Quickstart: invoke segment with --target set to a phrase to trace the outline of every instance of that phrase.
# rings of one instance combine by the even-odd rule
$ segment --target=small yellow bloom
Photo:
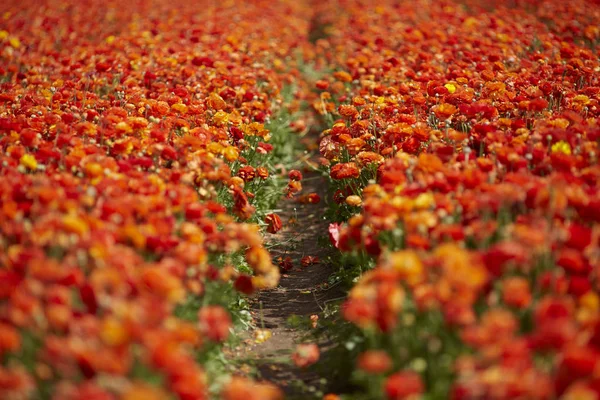
[[[38,165],[36,160],[34,156],[30,154],[24,154],[20,159],[20,164],[27,168],[31,170],[36,170]]]
[[[456,87],[455,85],[451,83],[448,83],[443,86],[449,91],[450,95],[451,94],[455,93],[456,89]]]
[[[420,209],[427,209],[432,207],[435,203],[434,198],[432,193],[428,192],[428,193],[420,193],[414,201],[414,204],[415,208]]]
[[[600,299],[598,295],[592,291],[589,292],[580,297],[579,301],[581,307],[587,309],[596,313],[600,310]]]
[[[217,125],[222,126],[226,124],[229,120],[229,116],[226,112],[222,111],[218,111],[213,117],[213,122]]]
[[[11,37],[9,40],[10,45],[14,48],[17,49],[21,46],[21,43],[19,39],[15,37]]]
[[[351,206],[360,206],[362,205],[362,201],[360,197],[356,195],[351,195],[347,197],[345,201],[346,203],[347,204]]]
[[[259,344],[264,342],[271,338],[272,334],[271,330],[265,329],[258,329],[254,331],[255,343]]]
[[[424,267],[417,253],[411,250],[404,250],[392,253],[386,258],[386,266],[394,269],[400,273],[402,279],[406,280],[410,284],[416,284],[422,281],[424,272]]]
[[[551,149],[552,153],[561,152],[568,155],[572,154],[571,147],[567,142],[563,141],[560,141],[552,145]]]
[[[105,343],[110,346],[118,346],[124,344],[128,339],[128,334],[122,323],[114,318],[110,317],[103,322],[101,331],[100,336]]]
[[[239,157],[239,149],[234,146],[228,146],[223,152],[224,157],[227,161],[232,162],[238,159]]]
[[[215,142],[212,142],[208,144],[207,147],[208,152],[212,153],[213,154],[222,154],[224,150],[224,146],[219,143]]]
[[[63,226],[67,231],[81,235],[86,234],[89,230],[89,226],[84,220],[79,217],[75,215],[67,215],[62,218]]]
[[[590,100],[588,96],[584,95],[578,95],[574,97],[572,101],[575,103],[581,104],[582,105],[586,105],[590,103]]]
[[[129,124],[123,121],[121,122],[119,122],[115,127],[117,131],[124,133],[131,133],[133,130]]]
[[[93,162],[89,163],[87,163],[84,168],[87,175],[93,177],[97,177],[103,174],[103,169],[101,165],[97,163]]]
[[[183,114],[187,113],[188,107],[184,104],[180,103],[176,103],[171,106],[171,109],[181,114]]]

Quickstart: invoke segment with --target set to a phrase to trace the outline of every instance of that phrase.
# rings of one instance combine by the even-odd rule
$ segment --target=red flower
[[[402,371],[404,372],[399,372],[392,375],[386,380],[385,387],[385,391],[386,395],[389,400],[399,400],[408,398],[410,396],[414,396],[422,394],[424,390],[424,386],[421,379],[420,375],[411,371]]]
[[[239,276],[238,277],[234,284],[234,288],[238,291],[247,295],[251,295],[254,291],[254,289],[252,281],[252,277],[248,275],[243,274]]]
[[[302,267],[307,267],[319,263],[319,258],[316,256],[304,256],[303,258],[302,256],[301,263]]]
[[[318,204],[320,201],[320,196],[316,193],[310,193],[307,195],[307,199],[309,204]]]
[[[253,215],[255,211],[255,207],[250,204],[247,196],[241,188],[237,186],[233,187],[234,208],[234,212],[240,219],[245,220],[249,219]]]
[[[575,274],[581,274],[586,273],[589,269],[589,265],[586,259],[582,255],[579,251],[571,249],[563,249],[559,254],[556,263],[563,268],[568,272]]]
[[[582,251],[591,244],[592,238],[592,233],[591,229],[581,225],[574,223],[569,228],[569,236],[566,242],[566,245],[577,250]]]
[[[282,258],[284,257],[279,257],[278,262],[279,267],[284,271],[291,271],[289,270],[293,269],[293,263],[291,257],[287,256],[289,257]]]
[[[229,331],[232,325],[231,317],[227,311],[220,306],[207,306],[200,309],[198,315],[202,333],[211,340],[217,342],[222,342],[226,340],[229,335]]]
[[[296,170],[291,170],[288,175],[289,179],[295,181],[299,181],[303,179],[302,173],[300,171]]]
[[[267,232],[274,234],[278,232],[278,231],[282,229],[282,223],[281,219],[277,214],[273,213],[270,213],[272,214],[268,214],[265,218],[265,222],[268,224],[267,228]]]

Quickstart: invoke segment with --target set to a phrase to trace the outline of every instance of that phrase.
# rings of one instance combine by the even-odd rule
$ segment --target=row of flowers
[[[362,351],[356,355],[354,381],[363,384],[369,398],[403,399],[423,395],[429,398],[479,399],[549,399],[557,397],[595,399],[600,397],[600,196],[598,155],[600,139],[600,113],[599,10],[587,1],[560,2],[553,0],[518,2],[406,2],[379,1],[376,5],[353,0],[319,5],[325,34],[316,44],[317,51],[337,70],[316,83],[313,107],[329,123],[320,140],[321,161],[330,178],[338,223],[330,225],[330,241],[363,271],[341,309],[344,318],[361,329]]]
[[[276,198],[301,191],[300,175],[292,172],[287,188],[281,188],[275,173],[277,138],[273,137],[279,111],[293,112],[298,108],[297,99],[285,100],[280,90],[294,79],[294,71],[282,64],[307,37],[307,5],[234,2],[206,6],[190,2],[75,2],[71,1],[5,1],[0,8],[0,354],[0,396],[4,399],[48,398],[61,399],[206,399],[209,395],[207,373],[196,360],[203,350],[227,339],[233,322],[228,303],[211,305],[207,291],[226,292],[231,286],[245,294],[278,285],[279,271],[263,244],[261,223],[272,233],[281,228],[281,219],[267,212]],[[224,399],[280,399],[279,389],[236,377],[223,390]],[[277,126],[279,134],[291,134],[287,126]],[[202,305],[188,313],[186,303]],[[268,191],[279,190],[273,198]]]

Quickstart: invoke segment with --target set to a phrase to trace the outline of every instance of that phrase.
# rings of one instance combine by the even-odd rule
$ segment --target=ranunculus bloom
[[[234,208],[234,212],[241,220],[246,220],[252,216],[256,210],[254,206],[250,205],[249,201],[247,196],[241,188],[237,186],[233,187]]]
[[[410,396],[420,395],[424,390],[424,386],[422,381],[420,375],[412,371],[402,371],[404,372],[399,372],[392,375],[386,380],[385,387],[385,391],[386,395],[389,400],[399,400],[408,398]]]
[[[265,221],[268,225],[267,226],[267,232],[274,234],[278,232],[282,227],[282,223],[281,219],[277,214],[273,213],[270,214],[269,214],[265,217]]]
[[[340,227],[338,223],[330,223],[329,226],[328,230],[329,234],[329,238],[332,245],[336,248],[340,247],[339,246],[340,237],[340,233],[339,229]]]
[[[347,205],[357,207],[362,205],[362,201],[360,197],[361,196],[354,195],[350,195],[352,196],[348,196],[345,201]]]
[[[319,263],[319,257],[315,256],[304,256],[303,258],[302,256],[301,263],[302,267],[307,267]]]
[[[319,203],[321,199],[319,195],[318,194],[313,192],[314,193],[309,193],[307,196],[307,202],[310,204],[317,204]]]
[[[254,289],[251,276],[243,274],[237,277],[234,284],[234,288],[238,291],[245,294],[249,295],[253,293]]]
[[[365,352],[360,354],[358,358],[358,368],[368,373],[375,374],[380,374],[388,371],[392,366],[392,361],[389,355],[385,351],[381,350],[369,350]]]
[[[217,342],[222,342],[226,340],[229,335],[229,331],[232,325],[231,317],[227,311],[220,306],[207,306],[200,309],[198,314],[201,330],[204,335],[211,340]]]
[[[224,400],[282,400],[284,397],[280,389],[271,384],[254,382],[246,378],[237,376],[232,378],[230,382],[226,384],[221,394],[223,399]]]
[[[525,308],[532,302],[532,296],[527,279],[520,277],[513,277],[503,280],[502,293],[504,303],[510,306],[518,308]]]
[[[339,179],[358,178],[360,175],[360,170],[354,162],[350,162],[348,163],[340,163],[335,165],[331,168],[330,175],[332,179]]]
[[[317,362],[320,354],[318,346],[315,344],[301,344],[297,346],[295,351],[292,355],[292,359],[297,367],[303,368],[307,367]]]
[[[288,175],[289,179],[294,181],[298,181],[302,180],[303,177],[301,172],[298,170],[291,170]]]

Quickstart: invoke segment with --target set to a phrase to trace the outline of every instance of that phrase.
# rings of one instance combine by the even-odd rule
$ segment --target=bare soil
[[[327,382],[315,372],[310,369],[300,369],[293,364],[290,357],[298,343],[306,342],[310,328],[305,325],[300,327],[289,323],[290,316],[299,316],[306,322],[311,315],[319,315],[328,302],[339,298],[343,295],[339,289],[328,285],[328,279],[333,272],[332,266],[327,263],[328,250],[319,244],[319,238],[326,234],[328,223],[324,216],[326,208],[327,180],[319,174],[308,168],[303,171],[302,194],[315,192],[322,198],[318,204],[303,204],[294,200],[282,199],[278,205],[279,213],[285,227],[276,234],[266,234],[271,253],[275,261],[280,257],[291,257],[294,266],[292,270],[283,273],[278,288],[259,293],[252,301],[252,313],[257,329],[269,329],[272,334],[271,338],[261,343],[256,343],[254,336],[255,332],[249,332],[244,344],[234,350],[234,358],[249,364],[258,372],[259,378],[277,384],[285,393],[287,399],[301,399],[320,398],[326,390]],[[303,268],[300,263],[303,256],[319,257],[320,263]],[[322,352],[327,343],[320,343]]]

